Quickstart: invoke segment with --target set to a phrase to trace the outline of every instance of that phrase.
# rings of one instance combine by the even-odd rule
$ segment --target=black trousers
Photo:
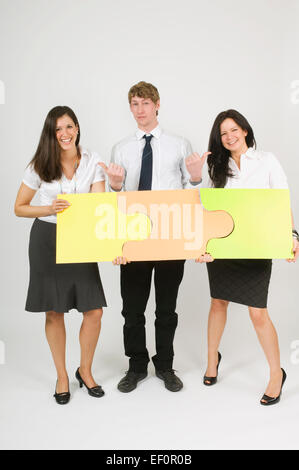
[[[152,359],[156,370],[172,369],[173,358],[174,354],[173,347],[174,336],[178,321],[178,316],[175,311],[178,292],[184,271],[184,260],[172,260],[168,261],[159,261],[133,262],[121,266],[121,292],[123,303],[122,314],[125,320],[124,329],[123,327],[125,353],[129,358],[129,371],[146,372],[149,356],[146,346],[145,317],[145,311],[150,292],[152,275],[154,269],[154,278],[156,305],[155,335],[156,343],[156,354]]]

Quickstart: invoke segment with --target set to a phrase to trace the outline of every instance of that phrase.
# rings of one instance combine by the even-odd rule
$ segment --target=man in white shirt
[[[139,127],[134,135],[124,139],[113,147],[110,167],[102,166],[109,178],[109,186],[111,191],[160,190],[190,188],[197,188],[201,182],[201,172],[204,160],[192,152],[191,145],[186,139],[172,135],[160,128],[157,118],[160,102],[158,90],[151,83],[139,82],[130,89],[129,94],[130,109]],[[134,262],[121,264],[121,292],[123,303],[125,353],[129,358],[129,370],[117,386],[121,392],[130,392],[136,388],[138,382],[146,377],[149,357],[146,347],[145,326],[145,318],[144,314],[150,292],[152,272],[154,269],[154,277],[156,300],[156,319],[155,323],[156,341],[156,355],[152,358],[158,377],[163,380],[166,388],[174,392],[181,390],[183,384],[172,369],[173,357],[173,343],[177,322],[176,303],[178,291],[184,272],[184,260],[170,260],[172,261]],[[125,263],[122,258],[117,264]]]

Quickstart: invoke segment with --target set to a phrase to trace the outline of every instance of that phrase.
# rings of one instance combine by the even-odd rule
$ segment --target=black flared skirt
[[[35,312],[43,312],[52,311],[64,313],[76,308],[79,312],[84,312],[106,306],[106,301],[100,277],[97,263],[82,263],[56,264],[56,224],[51,223],[35,219],[31,229],[29,247],[30,279],[25,309],[26,311]]]
[[[225,300],[258,308],[266,308],[267,304],[269,284],[271,276],[272,266],[272,260],[268,259],[217,259],[212,262],[207,264],[211,297],[217,299]]]

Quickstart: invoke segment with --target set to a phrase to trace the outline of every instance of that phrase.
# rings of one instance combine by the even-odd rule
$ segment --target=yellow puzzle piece
[[[63,263],[110,261],[119,256],[123,256],[122,251],[125,242],[134,240],[135,241],[146,239],[149,235],[151,230],[151,224],[149,219],[146,215],[140,214],[127,215],[118,210],[117,193],[89,193],[87,194],[68,194],[58,195],[58,198],[68,200],[71,206],[57,215],[57,236],[56,263]]]

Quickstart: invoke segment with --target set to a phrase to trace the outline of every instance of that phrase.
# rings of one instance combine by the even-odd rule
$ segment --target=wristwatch
[[[299,236],[298,232],[294,229],[293,228],[292,233],[293,238],[296,238],[299,243]]]

